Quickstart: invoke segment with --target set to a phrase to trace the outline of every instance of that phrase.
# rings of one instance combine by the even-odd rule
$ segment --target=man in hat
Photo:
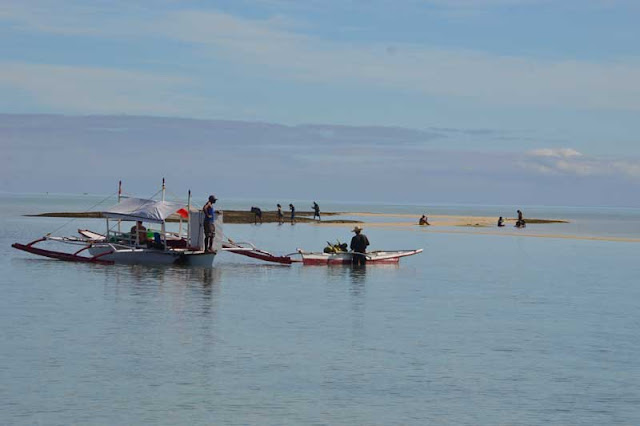
[[[366,257],[365,255],[367,246],[370,244],[368,239],[365,234],[361,234],[362,228],[357,226],[352,230],[356,235],[352,239],[350,244],[350,248],[354,253],[352,257],[352,262],[354,266],[361,265],[365,265],[366,261]]]
[[[214,195],[210,195],[207,203],[203,206],[203,211],[205,215],[204,224],[204,232],[205,236],[204,247],[206,252],[212,252],[213,242],[215,235],[215,210],[213,206],[217,199]]]

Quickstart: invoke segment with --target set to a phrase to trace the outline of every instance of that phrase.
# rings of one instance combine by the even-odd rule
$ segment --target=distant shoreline
[[[255,221],[255,214],[250,211],[232,210],[223,210],[225,224],[253,224]],[[50,212],[38,214],[29,214],[23,216],[30,217],[48,217],[71,218],[95,218],[97,219],[104,218],[100,212]],[[317,220],[312,219],[314,213],[311,211],[301,211],[296,213],[295,219],[297,223],[317,223]],[[276,211],[262,211],[262,223],[279,223]],[[322,223],[333,224],[355,224],[363,222],[356,220],[336,219],[334,220],[323,220]],[[167,222],[179,222],[181,217],[176,214],[167,217]],[[290,222],[290,211],[283,211],[283,221],[286,223]],[[341,215],[344,213],[328,212],[321,212],[322,216],[332,216]]]
[[[366,224],[370,226],[399,226],[416,225],[420,216],[413,214],[396,214],[361,212],[321,212],[322,217],[341,216],[371,217],[413,219],[411,222],[367,222],[363,220],[345,219],[324,219],[320,221],[313,219],[313,211],[301,211],[296,213],[296,223],[336,224]],[[423,226],[427,228],[433,226],[487,227],[492,227],[496,225],[497,219],[493,217],[479,216],[449,215],[429,215],[430,226]],[[235,210],[224,210],[224,222],[230,224],[251,224],[255,222],[255,214],[249,211]],[[49,212],[47,213],[24,215],[30,217],[91,218],[104,218],[100,212]],[[540,219],[532,218],[526,220],[527,224],[538,224],[569,223],[569,221],[561,219]],[[277,211],[262,211],[262,223],[279,223]],[[180,216],[173,214],[166,220],[169,222],[180,222]],[[284,211],[283,222],[290,223],[290,211]],[[505,223],[515,222],[516,218],[505,218]]]
[[[513,229],[516,218],[505,218],[506,227],[497,228],[497,221],[496,217],[478,216],[448,215],[432,215],[428,217],[430,225],[418,225],[418,215],[399,213],[345,212],[323,212],[321,217],[340,216],[389,218],[408,219],[401,221],[368,221],[348,219],[331,219],[319,221],[312,219],[314,213],[310,211],[296,212],[296,223],[306,223],[321,226],[342,226],[347,227],[358,224],[366,228],[394,228],[405,231],[446,234],[457,234],[543,238],[638,243],[640,238],[632,238],[609,236],[598,236],[545,233],[526,233],[527,229]],[[251,211],[224,210],[224,223],[229,224],[254,224],[254,215]],[[48,213],[23,215],[29,217],[91,218],[103,218],[100,212],[52,212]],[[571,223],[566,219],[542,219],[532,218],[526,220],[528,224],[554,224]],[[278,223],[277,212],[273,211],[263,211],[263,223]],[[175,214],[168,218],[167,222],[178,222],[180,218]],[[283,223],[290,223],[289,211],[285,211]],[[459,230],[451,229],[458,226]]]

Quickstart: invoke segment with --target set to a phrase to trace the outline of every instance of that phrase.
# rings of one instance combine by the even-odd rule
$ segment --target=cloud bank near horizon
[[[174,188],[190,188],[197,192],[214,192],[228,198],[247,197],[251,198],[284,197],[292,199],[309,197],[337,201],[493,203],[502,204],[638,205],[635,195],[640,184],[640,159],[602,158],[584,155],[572,148],[547,148],[526,152],[476,152],[446,149],[443,142],[462,133],[453,129],[440,132],[379,126],[281,125],[271,123],[113,116],[0,115],[0,146],[5,154],[0,173],[0,190],[18,192],[110,192],[115,181],[123,178],[129,188],[144,194],[156,186],[160,177],[166,177]]]

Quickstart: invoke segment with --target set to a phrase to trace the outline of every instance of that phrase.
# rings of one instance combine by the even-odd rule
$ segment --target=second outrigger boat
[[[347,252],[337,252],[333,253],[317,252],[306,252],[302,250],[298,250],[298,254],[302,257],[302,261],[304,265],[343,265],[353,263],[353,256],[364,256],[367,263],[384,264],[397,264],[401,258],[421,253],[424,249],[415,249],[413,250],[381,251],[373,251],[365,253]]]

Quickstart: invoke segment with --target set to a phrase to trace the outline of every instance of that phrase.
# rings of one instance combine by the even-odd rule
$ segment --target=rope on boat
[[[117,192],[114,194],[112,193],[105,198],[101,200],[97,203],[87,209],[86,211],[91,211],[114,196],[114,195],[117,196]],[[46,234],[48,236],[54,233],[67,226],[71,223],[75,221],[80,218],[75,217],[64,223],[60,226],[54,230]]]

